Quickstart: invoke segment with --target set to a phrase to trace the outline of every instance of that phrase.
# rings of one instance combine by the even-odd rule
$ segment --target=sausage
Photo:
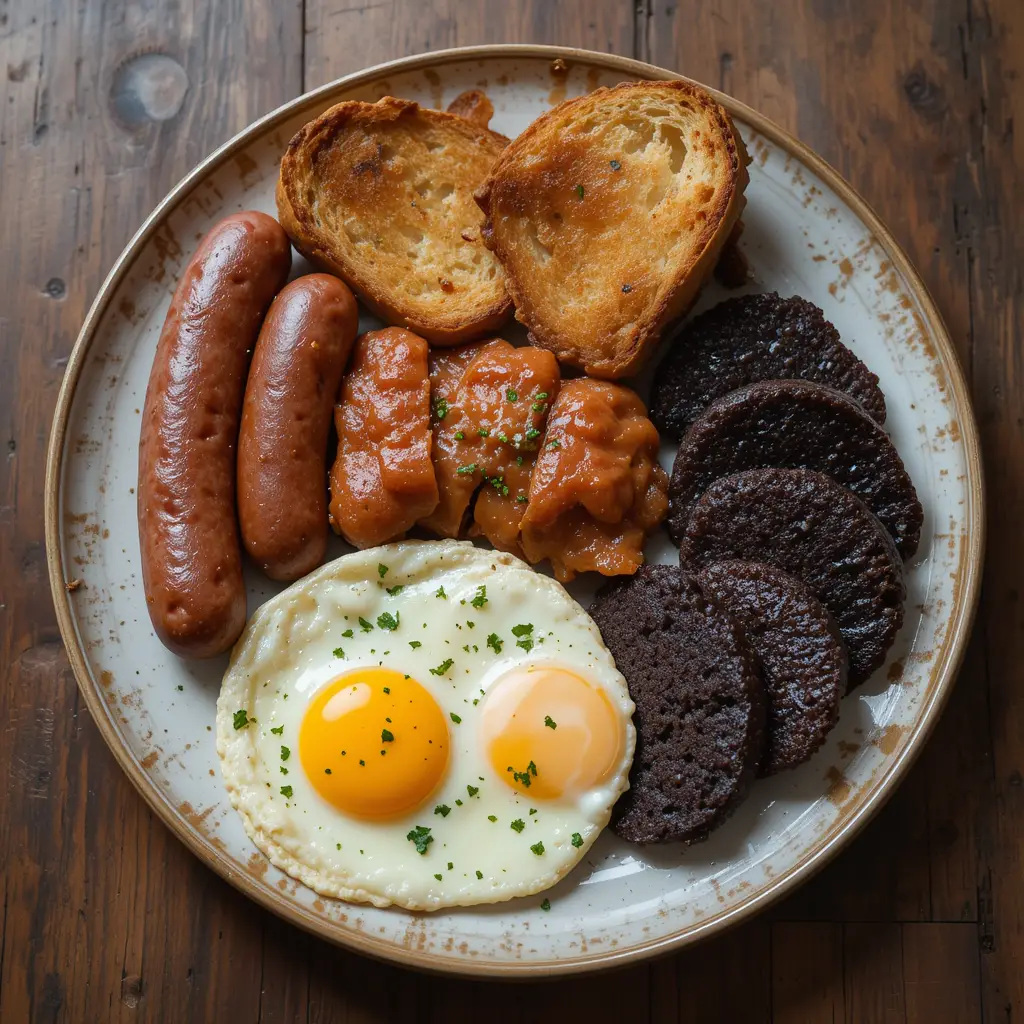
[[[184,272],[172,300],[157,347],[147,391],[140,438],[138,509],[143,578],[147,604],[157,635],[168,648],[181,656],[208,657],[227,651],[241,633],[246,620],[246,598],[235,510],[235,453],[249,355],[270,302],[286,280],[292,259],[289,240],[277,221],[260,212],[243,212],[226,217],[207,234]]]
[[[326,490],[326,452],[335,398],[358,328],[358,309],[351,291],[341,280],[326,274],[311,274],[291,282],[274,300],[257,341],[245,394],[239,438],[237,476],[239,521],[245,549],[271,579],[294,580],[316,568],[323,560],[329,531]]]

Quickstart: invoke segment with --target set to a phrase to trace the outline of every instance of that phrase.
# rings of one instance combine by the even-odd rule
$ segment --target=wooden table
[[[1024,1017],[1024,605],[1021,600],[1024,476],[1024,5],[1020,0],[637,0],[246,0],[0,0],[0,221],[5,239],[0,263],[0,399],[6,443],[0,513],[0,658],[0,1021],[199,1021],[576,1020],[1016,1022]],[[345,954],[283,924],[244,899],[184,850],[134,793],[84,712],[58,634],[46,580],[42,519],[42,468],[50,417],[64,365],[89,303],[119,251],[155,203],[196,161],[255,118],[303,91],[358,68],[402,55],[456,45],[510,41],[560,43],[628,54],[684,72],[752,104],[824,155],[868,198],[910,253],[937,299],[968,373],[986,450],[990,507],[989,562],[979,618],[961,679],[934,737],[898,794],[851,848],[802,890],[754,922],[697,949],[630,969],[562,983],[502,985],[421,976]]]

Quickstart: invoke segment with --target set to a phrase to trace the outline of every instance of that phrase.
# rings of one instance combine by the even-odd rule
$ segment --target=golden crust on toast
[[[528,327],[532,341],[593,376],[614,379],[637,372],[665,328],[688,311],[710,273],[743,208],[749,158],[727,114],[703,88],[686,81],[627,83],[566,101],[535,121],[503,151],[475,197],[487,218],[484,240],[501,261],[518,319]]]
[[[509,140],[478,123],[483,111],[474,106],[477,122],[389,96],[375,103],[348,101],[335,105],[304,126],[292,139],[282,160],[277,189],[278,216],[296,248],[311,261],[344,279],[369,308],[390,324],[406,328],[438,345],[455,344],[495,332],[512,311],[500,264],[481,242],[481,215],[472,196]]]

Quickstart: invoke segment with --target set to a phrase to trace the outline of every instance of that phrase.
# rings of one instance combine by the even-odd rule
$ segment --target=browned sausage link
[[[312,274],[293,281],[275,298],[259,335],[245,393],[238,450],[238,511],[243,540],[250,555],[273,580],[294,580],[316,568],[324,559],[328,530],[326,491],[326,450],[335,399],[358,328],[358,309],[352,293],[341,280],[326,274]]]
[[[276,220],[256,211],[229,215],[209,232],[186,268],[171,303],[157,347],[146,398],[140,443],[138,506],[143,576],[147,602],[156,633],[167,647],[181,656],[209,657],[227,650],[239,636],[246,619],[246,598],[235,509],[235,453],[249,356],[268,306],[287,278],[291,260],[289,240]]]

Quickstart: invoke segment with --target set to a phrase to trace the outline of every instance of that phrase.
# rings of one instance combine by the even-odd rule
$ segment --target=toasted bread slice
[[[336,105],[303,127],[292,139],[282,160],[277,192],[279,218],[296,248],[310,260],[342,277],[368,306],[390,324],[404,327],[438,345],[454,344],[494,332],[506,321],[512,309],[500,264],[481,242],[481,215],[472,196],[508,139],[455,114],[422,108],[413,102],[387,97],[374,104],[350,100]]]
[[[534,343],[552,350],[562,362],[583,367],[590,375],[614,379],[636,372],[666,326],[686,313],[712,270],[743,208],[749,158],[727,114],[704,89],[687,81],[628,83],[567,101],[536,120],[503,151],[476,197],[487,218],[484,240],[502,262],[519,319],[529,328]]]

